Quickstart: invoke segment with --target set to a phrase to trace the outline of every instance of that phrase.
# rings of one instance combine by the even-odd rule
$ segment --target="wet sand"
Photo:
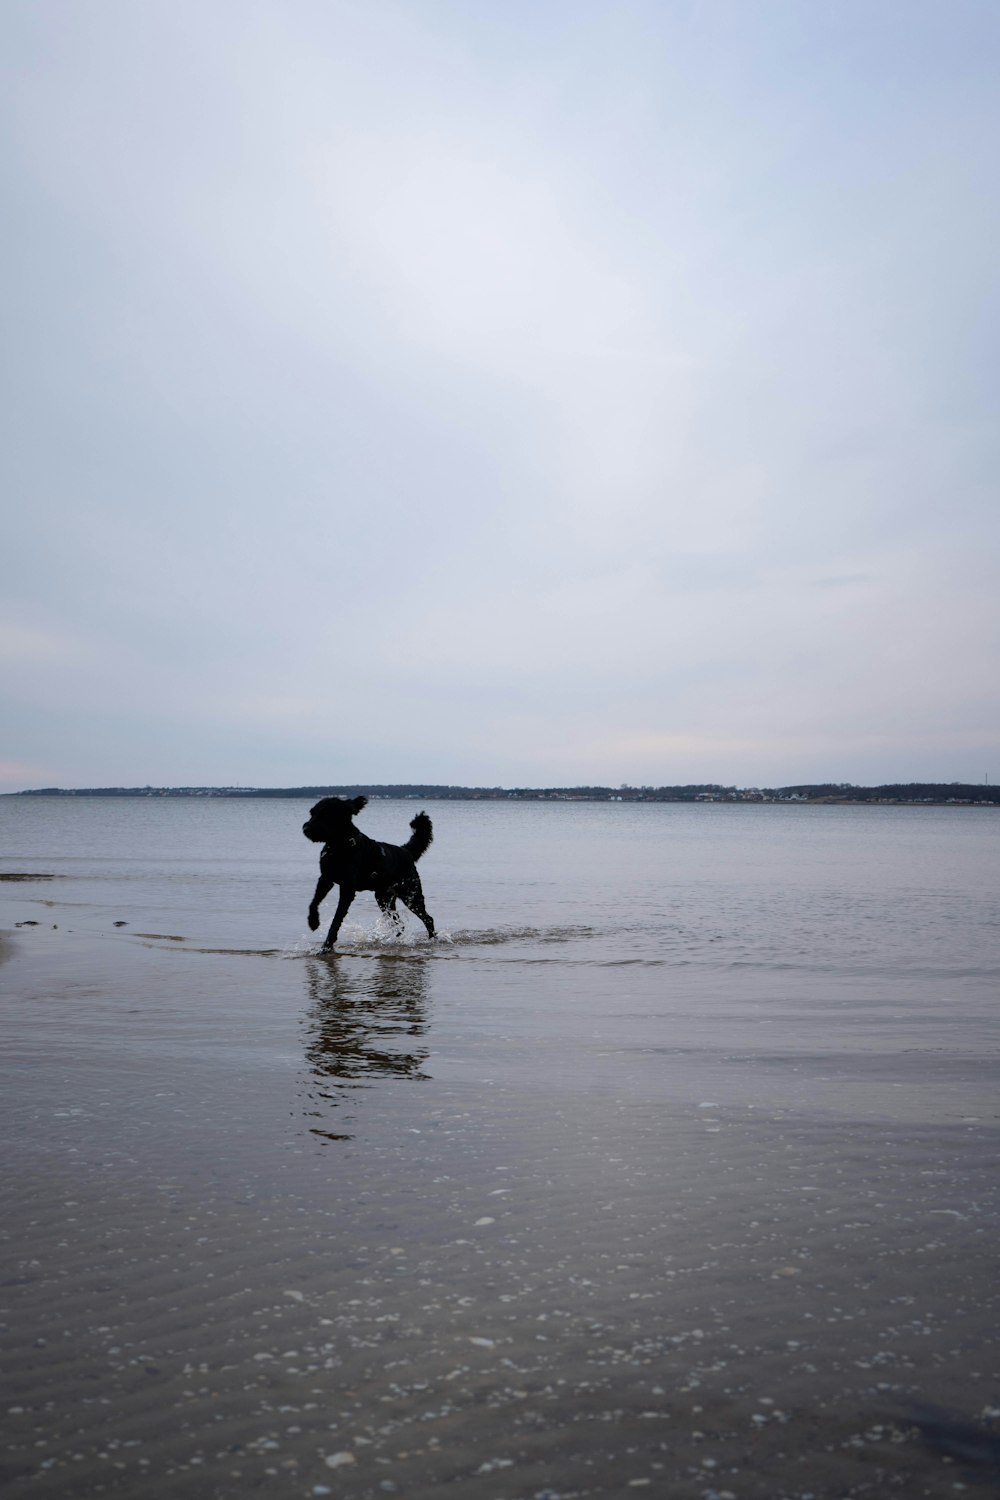
[[[0,1474],[13,1494],[432,1496],[443,1485],[477,1500],[624,1494],[648,1489],[685,1499],[959,1495],[964,1484],[1000,1488],[995,1442],[1000,1406],[996,1329],[996,1106],[994,1059],[935,1067],[934,1054],[814,1058],[791,1023],[778,1047],[734,1049],[641,1046],[641,1018],[594,1043],[558,1031],[559,1001],[544,963],[510,972],[454,954],[348,952],[332,960],[187,951],[178,934],[81,936],[41,927],[18,933],[4,976],[13,1045],[5,1069],[5,1433]],[[945,1408],[982,1435],[982,1445],[926,1441],[914,1421],[914,1401]]]

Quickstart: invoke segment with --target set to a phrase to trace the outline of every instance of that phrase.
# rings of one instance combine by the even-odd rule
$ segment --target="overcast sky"
[[[10,0],[0,9],[3,562],[1,786],[416,781],[494,784],[854,781],[1000,778],[1000,540],[997,310],[1000,9],[995,0],[454,0]]]

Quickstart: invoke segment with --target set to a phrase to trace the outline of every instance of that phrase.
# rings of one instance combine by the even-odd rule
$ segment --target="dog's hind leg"
[[[424,924],[429,938],[433,939],[435,935],[435,928],[433,920],[426,910],[419,876],[414,873],[413,877],[400,887],[399,894],[404,903],[413,914]]]
[[[354,889],[341,885],[338,903],[334,918],[323,945],[323,951],[327,951],[332,948],[337,938],[340,928],[356,894]]]
[[[403,920],[396,907],[396,891],[390,890],[378,890],[374,891],[376,901],[383,915],[389,918],[397,932],[401,931],[403,927]]]

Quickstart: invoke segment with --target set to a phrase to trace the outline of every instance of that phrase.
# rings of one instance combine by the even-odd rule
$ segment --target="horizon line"
[[[959,789],[998,791],[987,777],[983,782],[914,780],[859,783],[840,781],[791,781],[769,785],[696,781],[665,783],[623,783],[585,782],[542,785],[515,784],[404,782],[309,783],[283,786],[251,783],[153,784],[30,787],[0,793],[1,796],[148,795],[152,793],[247,795],[332,795],[342,792],[377,794],[396,792],[428,796],[438,793],[489,793],[493,794],[597,792],[614,794],[654,793],[668,791],[768,792],[822,789],[833,792],[868,792],[898,788]]]

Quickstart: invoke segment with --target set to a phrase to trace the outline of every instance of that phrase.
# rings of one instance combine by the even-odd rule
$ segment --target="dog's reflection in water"
[[[422,1079],[430,1076],[422,1070],[430,1050],[419,1041],[427,1029],[427,961],[418,957],[377,956],[364,961],[336,956],[324,961],[307,961],[307,985],[310,1003],[305,1019],[306,1032],[305,1051],[310,1071],[307,1113],[314,1118],[325,1118],[331,1106],[342,1107],[349,1102],[353,1090],[366,1088],[380,1079]],[[351,1139],[350,1132],[327,1131],[313,1125],[310,1132],[329,1140]]]

